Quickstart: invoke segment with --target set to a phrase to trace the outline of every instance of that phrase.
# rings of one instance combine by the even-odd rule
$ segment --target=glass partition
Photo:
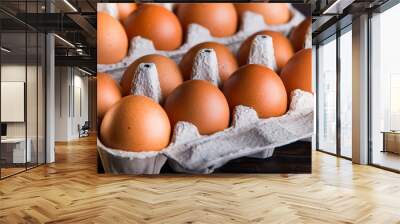
[[[0,179],[27,170],[45,162],[45,71],[44,67],[45,63],[45,35],[17,18],[25,17],[26,13],[38,13],[42,8],[43,2],[39,1],[0,1],[0,45],[1,49],[0,66],[0,88],[1,92],[0,103],[1,138],[0,151]]]
[[[2,136],[1,143],[1,175],[4,177],[26,170],[26,162],[31,162],[31,154],[30,141],[27,142],[26,107],[26,93],[27,87],[26,83],[27,73],[27,67],[26,62],[27,58],[26,43],[26,32],[10,32],[1,34],[1,44],[2,48],[1,65],[1,107],[0,105],[1,113]]]

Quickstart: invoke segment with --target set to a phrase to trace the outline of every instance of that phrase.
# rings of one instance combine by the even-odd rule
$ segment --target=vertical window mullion
[[[341,33],[339,29],[337,27],[336,36],[336,152],[337,156],[341,156],[341,119],[340,108],[341,98],[340,96],[341,90],[340,86],[341,82],[341,74],[340,53],[340,39]]]
[[[24,92],[25,90],[24,97],[25,95],[24,104],[24,110],[25,130],[25,170],[27,170],[28,166],[27,167],[28,157],[27,151],[28,147],[28,140],[27,142],[28,134],[28,130],[27,125],[28,127],[27,110],[27,92],[28,84],[27,86],[28,76],[27,74],[28,72],[28,27],[26,23],[25,24],[25,85]],[[25,21],[27,21],[27,0],[25,2]]]
[[[315,74],[316,80],[315,78],[316,86],[315,84],[316,98],[316,107],[315,111],[316,115],[316,125],[315,123],[316,131],[315,129],[316,133],[315,139],[316,143],[316,148],[318,151],[319,147],[319,52],[319,44],[317,44],[316,47],[315,56],[316,54],[315,65],[316,63],[315,68],[316,76]]]
[[[1,56],[2,54],[0,50],[0,124],[2,124],[1,119],[1,109],[2,111],[1,104],[1,84],[2,76],[1,69],[2,56]],[[2,45],[2,26],[1,24],[3,23],[0,23],[0,48]],[[0,179],[2,179],[2,173],[1,175],[2,165],[0,161]],[[2,148],[1,145],[3,144],[0,144],[0,158],[2,158],[1,155]]]
[[[372,40],[371,42],[372,37],[371,28],[372,13],[370,10],[368,13],[367,28],[368,26],[367,35],[367,47],[368,45],[367,61],[368,67],[367,71],[367,75],[368,91],[367,89],[368,95],[368,101],[367,99],[368,105],[367,104],[368,110],[368,122],[367,126],[368,132],[368,142],[367,146],[368,150],[367,163],[372,165],[373,161],[373,157],[372,136],[372,82],[371,84],[372,78],[372,66],[371,62],[372,62],[371,58],[372,54]]]
[[[36,31],[36,58],[37,56],[36,65],[36,166],[40,165],[39,164],[39,33],[40,32]],[[39,14],[39,1],[37,0],[36,3],[36,13]]]

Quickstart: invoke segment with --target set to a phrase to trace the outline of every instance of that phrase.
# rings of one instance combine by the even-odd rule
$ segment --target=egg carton
[[[267,158],[272,156],[275,148],[306,138],[310,138],[313,132],[313,94],[296,89],[292,94],[289,110],[284,116],[265,119],[259,119],[255,110],[249,107],[238,105],[234,110],[231,127],[219,132],[209,135],[200,135],[196,126],[188,122],[179,122],[175,125],[171,142],[169,146],[158,152],[130,152],[106,147],[98,140],[98,149],[104,168],[106,172],[122,174],[158,174],[167,160],[175,172],[196,173],[208,174],[231,160],[242,157]],[[156,66],[152,63],[142,63],[138,67],[132,82],[131,94],[148,96],[158,103],[163,102]],[[211,49],[201,49],[196,56],[191,79],[207,80],[216,85],[220,85],[215,51]],[[272,39],[257,37],[261,43],[272,44]],[[273,58],[273,54],[267,56],[254,53],[252,57],[263,58]],[[272,59],[256,61],[258,63],[265,61],[269,66]],[[249,61],[255,60],[250,57]]]
[[[279,25],[270,25],[265,23],[263,16],[253,12],[244,12],[241,19],[241,25],[239,31],[234,35],[227,37],[213,37],[208,29],[198,24],[189,24],[186,41],[182,46],[175,50],[169,51],[156,50],[151,40],[138,36],[135,37],[130,40],[130,47],[127,56],[117,63],[113,64],[97,64],[97,71],[111,74],[117,81],[119,81],[127,67],[137,59],[148,54],[158,54],[166,56],[174,60],[179,63],[184,54],[191,48],[197,44],[210,41],[217,42],[226,45],[235,54],[236,54],[242,42],[255,33],[264,30],[268,30],[281,32],[288,36],[289,32],[306,18],[302,14],[290,4],[288,5],[292,15],[291,19],[288,23]],[[105,8],[110,8],[106,5],[111,3],[104,3],[103,10],[113,14],[118,13],[114,10],[105,10]],[[173,8],[169,4],[167,7]]]

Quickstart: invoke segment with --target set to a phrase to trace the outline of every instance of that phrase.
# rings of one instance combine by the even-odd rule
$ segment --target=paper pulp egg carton
[[[295,90],[292,94],[290,108],[284,116],[262,119],[258,118],[256,111],[249,107],[238,105],[234,110],[231,127],[219,132],[209,135],[200,135],[195,125],[188,122],[178,122],[174,128],[170,145],[158,152],[130,152],[106,147],[98,139],[98,150],[106,172],[130,174],[158,174],[167,160],[174,171],[189,173],[211,173],[231,160],[242,157],[269,158],[273,153],[275,148],[306,138],[310,138],[313,132],[313,94],[299,90]],[[158,103],[163,102],[156,66],[152,63],[142,63],[138,67],[132,82],[131,95],[143,95],[151,98]],[[209,81],[215,85],[220,85],[216,55],[214,49],[202,49],[197,53],[191,78]],[[274,54],[260,55],[251,51],[250,57],[257,57],[261,60],[250,58],[249,61],[269,66],[274,66]],[[260,42],[272,45],[272,39],[258,37]]]
[[[177,49],[176,50],[168,51],[156,50],[151,40],[138,36],[131,39],[129,50],[127,56],[117,63],[113,64],[97,64],[97,71],[111,74],[118,82],[121,78],[123,73],[130,64],[140,57],[150,54],[160,54],[172,58],[178,63],[179,63],[184,54],[192,47],[199,43],[211,41],[220,43],[226,45],[235,54],[236,54],[242,42],[254,33],[265,30],[277,31],[288,35],[290,31],[306,18],[301,13],[290,4],[288,5],[292,15],[291,19],[288,23],[279,25],[270,25],[265,23],[263,16],[250,11],[243,13],[239,31],[233,35],[228,37],[213,37],[207,28],[197,24],[190,24],[188,27],[186,42]],[[97,10],[107,12],[116,18],[118,18],[118,12],[115,3],[100,3]],[[168,3],[163,4],[159,3],[171,11],[174,4]]]

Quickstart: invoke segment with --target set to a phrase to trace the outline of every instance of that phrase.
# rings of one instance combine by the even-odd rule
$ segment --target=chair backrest
[[[85,122],[83,126],[85,128],[90,128],[90,124],[89,121],[85,121]]]

